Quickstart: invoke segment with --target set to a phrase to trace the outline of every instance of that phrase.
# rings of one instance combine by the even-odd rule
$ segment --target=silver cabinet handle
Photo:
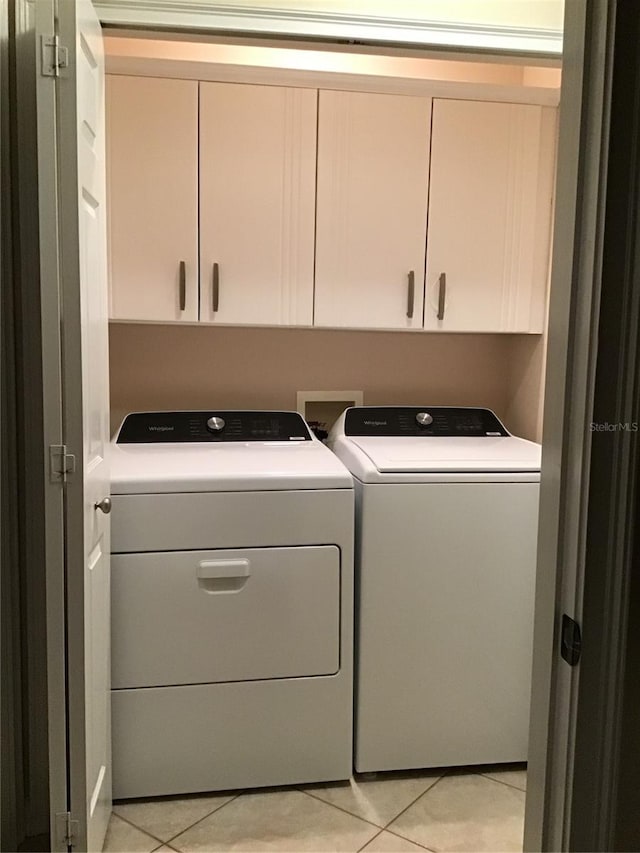
[[[443,272],[439,277],[439,284],[438,307],[437,320],[444,320],[446,293],[446,273]]]
[[[215,314],[219,308],[219,263],[213,263],[212,276],[212,309]]]
[[[413,318],[414,310],[415,282],[415,274],[412,269],[408,274],[407,306],[407,312],[406,316],[410,319]]]
[[[95,508],[101,510],[105,514],[110,514],[112,507],[112,502],[110,497],[105,497],[100,501],[95,503]]]
[[[179,298],[180,310],[183,311],[186,309],[186,265],[185,261],[180,261],[179,268]]]

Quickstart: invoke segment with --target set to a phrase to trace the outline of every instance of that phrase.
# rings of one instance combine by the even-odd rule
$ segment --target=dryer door
[[[254,680],[335,674],[339,668],[340,551],[336,546],[172,552],[114,555],[112,561],[112,689]]]

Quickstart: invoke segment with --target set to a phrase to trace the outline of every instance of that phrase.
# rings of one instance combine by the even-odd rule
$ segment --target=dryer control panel
[[[118,444],[135,443],[229,442],[312,441],[309,429],[301,415],[295,412],[263,411],[226,411],[215,411],[153,412],[129,414],[124,420],[117,438]]]
[[[464,407],[428,407],[354,407],[346,410],[344,431],[346,436],[373,436],[396,437],[404,436],[447,437],[485,437],[508,436],[508,432],[492,411],[487,409]]]

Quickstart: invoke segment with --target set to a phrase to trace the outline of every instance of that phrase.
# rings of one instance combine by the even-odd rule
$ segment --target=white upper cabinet
[[[109,209],[110,313],[111,319],[169,321],[198,319],[198,177],[197,173],[198,83],[194,81],[120,76],[107,76],[107,118]]]
[[[425,329],[461,332],[542,332],[544,328],[550,240],[554,170],[556,110],[539,106],[452,100],[434,100],[433,107],[425,311]]]
[[[545,320],[555,160],[556,109],[533,105],[259,85],[111,75],[107,79],[110,270],[111,319],[120,320],[183,321],[246,325],[277,325],[470,332],[542,333]]]
[[[317,92],[310,89],[204,82],[200,86],[200,320],[232,324],[311,325],[313,321],[313,289]]]
[[[422,329],[431,105],[431,99],[399,95],[321,91],[319,105],[315,297],[314,323],[319,326],[406,329]]]

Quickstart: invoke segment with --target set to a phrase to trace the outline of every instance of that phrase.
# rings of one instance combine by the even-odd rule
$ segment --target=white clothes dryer
[[[352,772],[352,653],[354,492],[352,478],[340,461],[312,435],[301,417],[293,412],[209,411],[128,414],[112,445],[112,689],[114,797],[124,798],[346,779]]]
[[[356,488],[356,681],[355,767],[362,771],[526,761],[527,754],[541,446],[510,435],[494,414],[487,409],[436,407],[357,407],[347,409],[330,432],[329,445],[354,476]]]

